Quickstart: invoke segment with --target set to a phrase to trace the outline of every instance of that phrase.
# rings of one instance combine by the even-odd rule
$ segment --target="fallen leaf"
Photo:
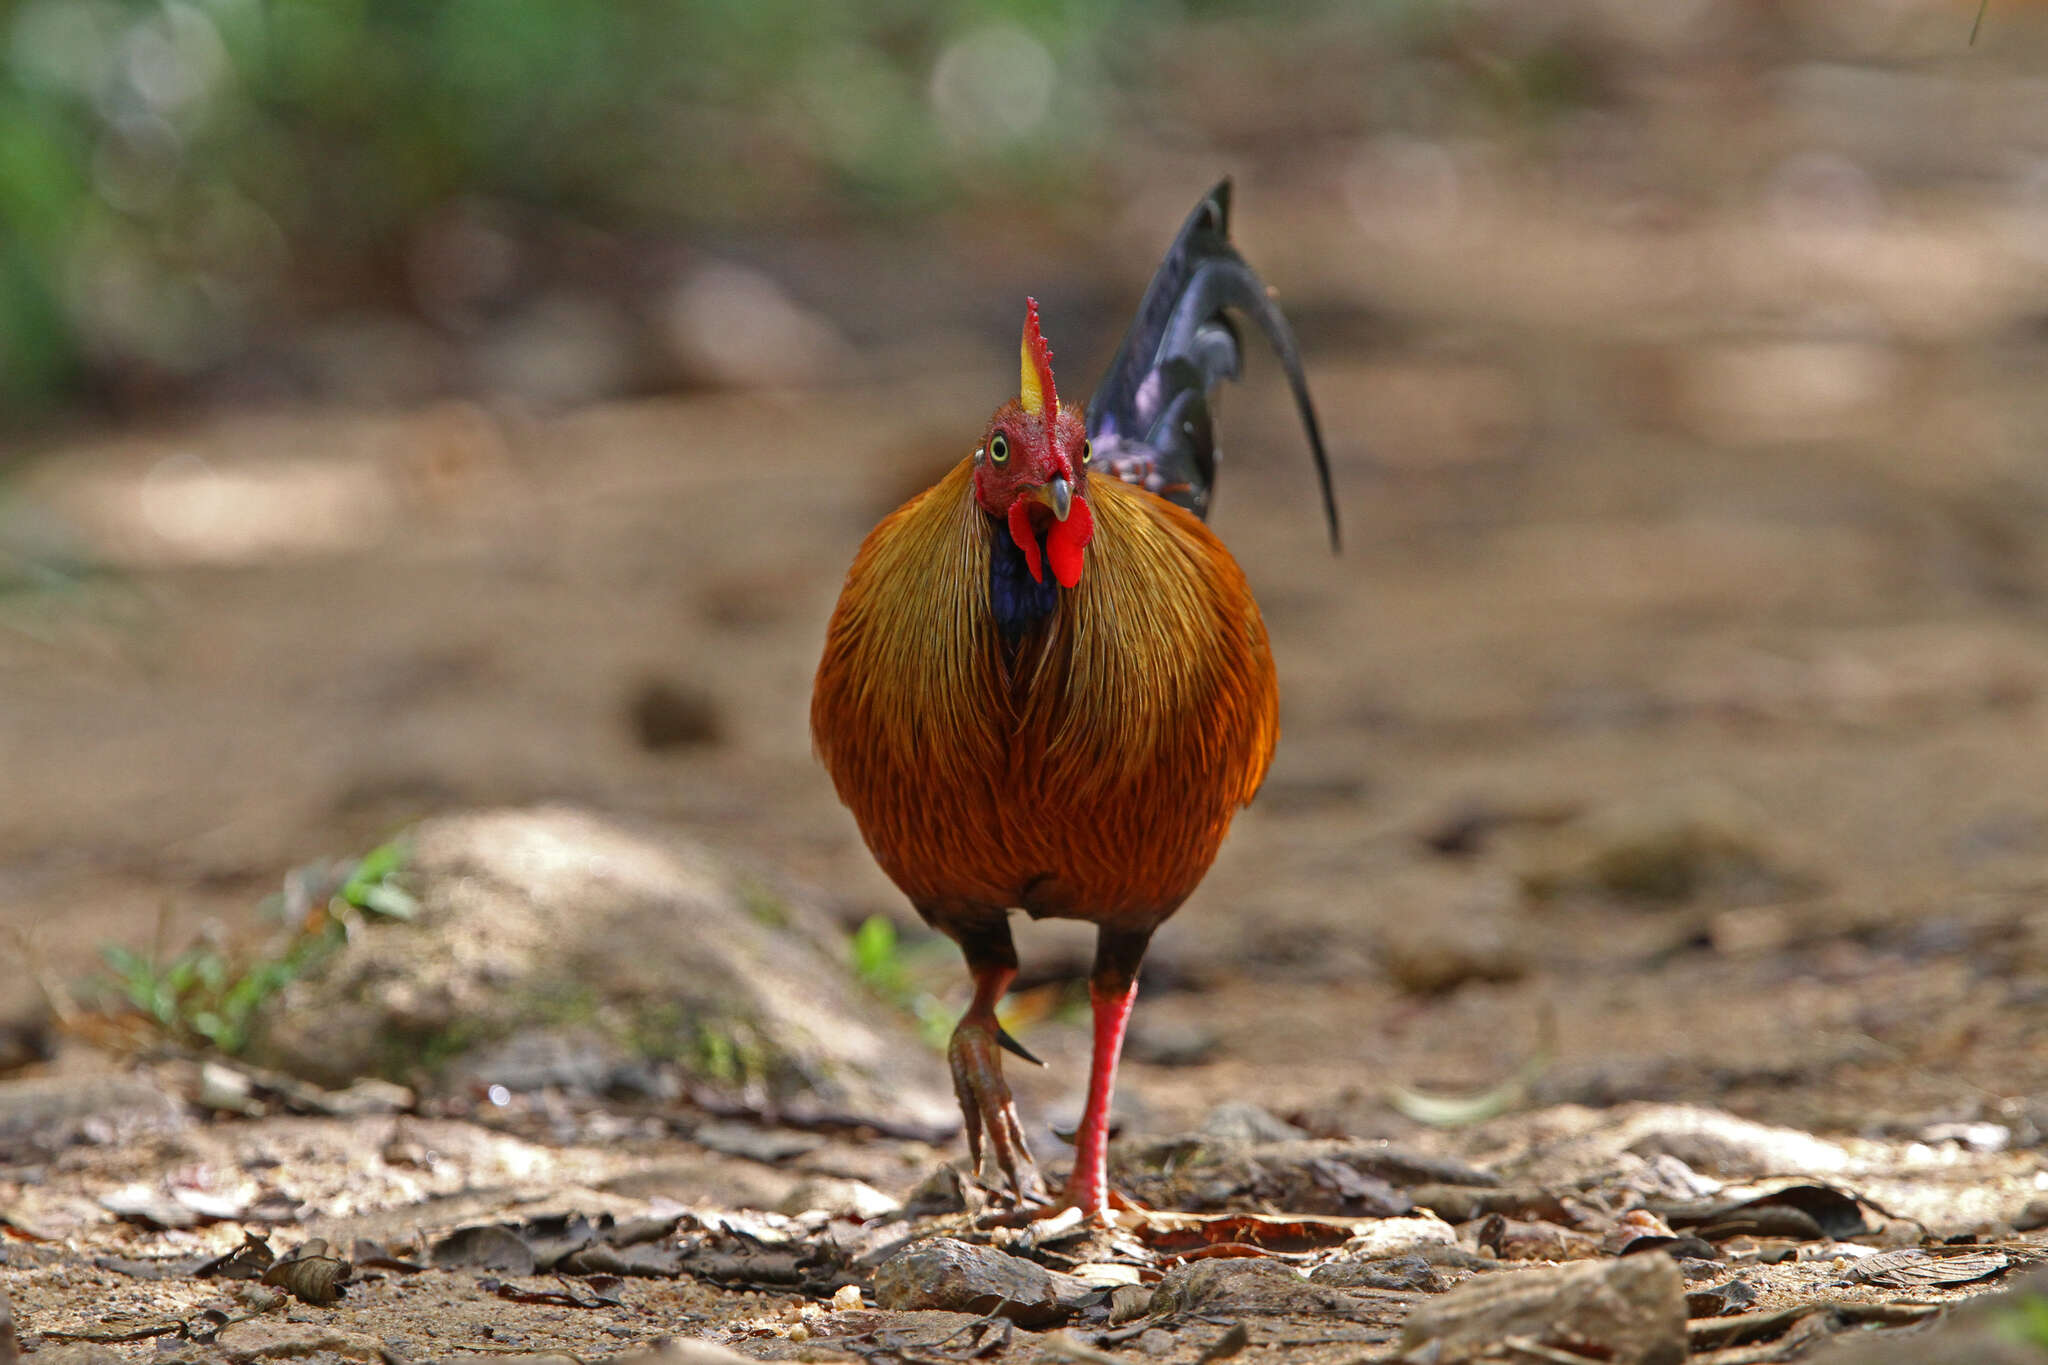
[[[1899,1248],[1867,1257],[1851,1267],[1843,1278],[1848,1282],[1903,1289],[1918,1289],[1974,1282],[2001,1274],[2012,1265],[2010,1257],[2002,1251],[1982,1249],[1963,1250],[1950,1254],[1940,1254],[1917,1248]]]
[[[327,1254],[327,1243],[315,1237],[299,1247],[286,1258],[278,1261],[262,1274],[261,1283],[283,1289],[307,1304],[324,1306],[339,1302],[353,1270],[348,1261]]]
[[[233,1280],[260,1280],[276,1261],[275,1254],[264,1239],[251,1234],[245,1234],[244,1243],[233,1251],[206,1262],[194,1272],[194,1278],[219,1278]]]

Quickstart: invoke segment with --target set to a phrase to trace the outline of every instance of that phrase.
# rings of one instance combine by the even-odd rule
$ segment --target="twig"
[[[122,1333],[72,1333],[44,1330],[40,1335],[46,1340],[62,1342],[80,1342],[98,1344],[128,1343],[175,1334],[183,1337],[189,1333],[188,1325],[183,1319]]]
[[[1972,27],[1968,43],[1974,47],[1988,6],[1988,0],[1981,0]]]

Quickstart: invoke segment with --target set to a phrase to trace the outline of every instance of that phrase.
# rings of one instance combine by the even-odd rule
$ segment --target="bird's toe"
[[[984,1177],[986,1157],[991,1159],[1018,1203],[1045,1202],[1047,1195],[1029,1150],[1011,1093],[1003,1076],[998,1052],[1000,1032],[991,1021],[986,1025],[964,1020],[954,1034],[949,1050],[949,1061],[977,1178]]]

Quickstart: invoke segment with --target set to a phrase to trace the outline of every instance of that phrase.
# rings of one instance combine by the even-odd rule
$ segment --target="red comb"
[[[1027,411],[1043,412],[1048,419],[1058,415],[1058,399],[1051,366],[1052,353],[1041,332],[1035,298],[1027,297],[1027,313],[1023,330],[1021,354],[1020,401]]]

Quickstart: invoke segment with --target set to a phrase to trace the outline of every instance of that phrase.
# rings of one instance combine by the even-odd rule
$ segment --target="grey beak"
[[[1065,477],[1054,477],[1047,486],[1051,506],[1056,518],[1063,522],[1068,519],[1072,501],[1072,487]]]

